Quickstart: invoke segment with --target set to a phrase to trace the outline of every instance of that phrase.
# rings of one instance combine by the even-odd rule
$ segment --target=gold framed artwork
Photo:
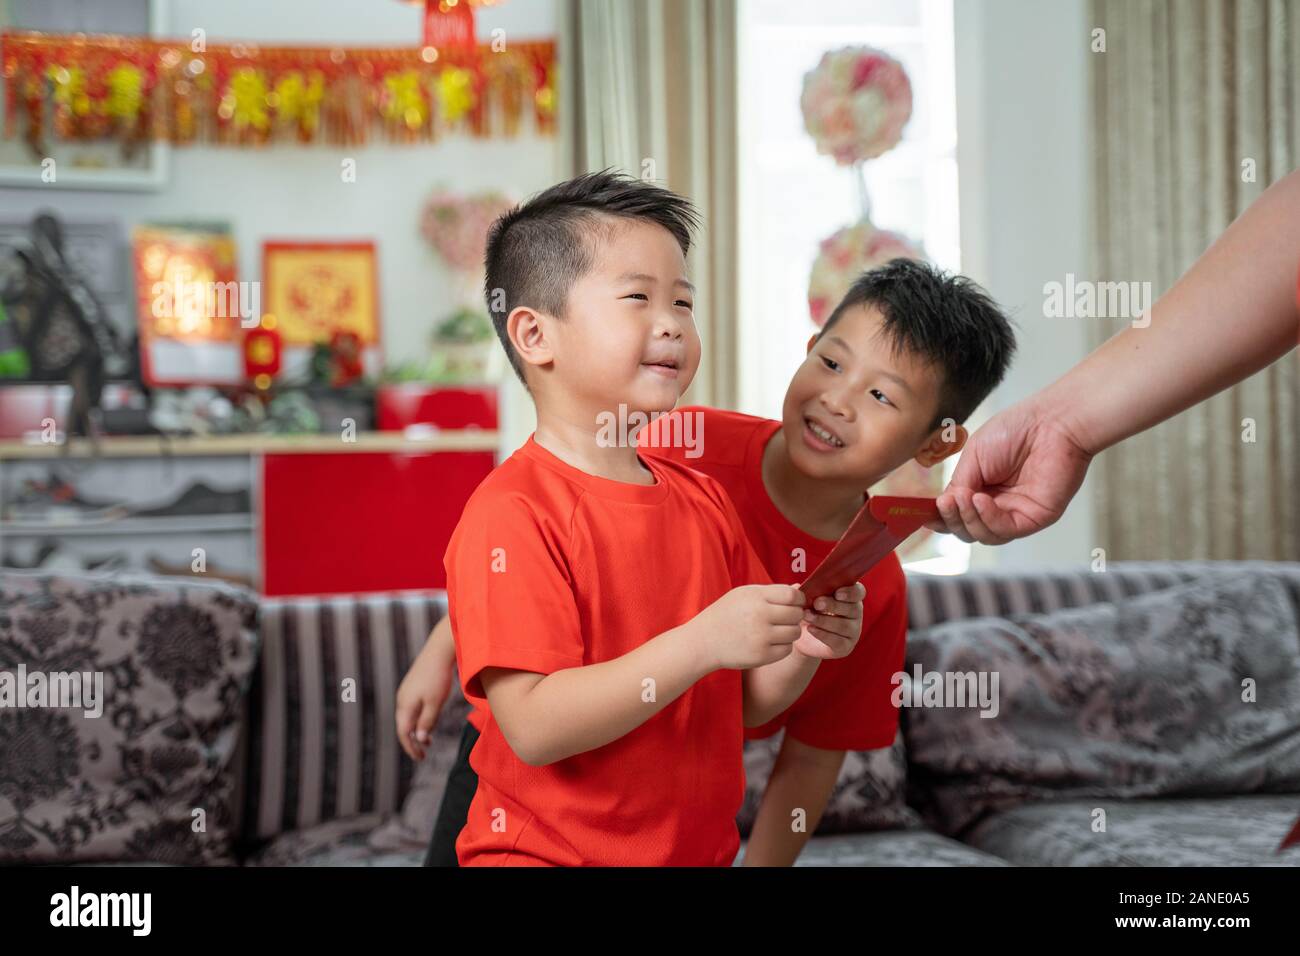
[[[286,347],[302,347],[330,341],[336,332],[355,334],[363,348],[378,346],[380,337],[376,244],[370,241],[317,241],[303,242],[267,241],[263,248],[263,313],[273,315]]]

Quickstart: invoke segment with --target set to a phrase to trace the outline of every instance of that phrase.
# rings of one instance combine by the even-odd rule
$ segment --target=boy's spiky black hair
[[[485,260],[485,296],[494,328],[518,377],[527,386],[522,362],[509,340],[505,321],[512,310],[522,305],[563,318],[570,288],[591,268],[594,256],[593,233],[608,223],[603,216],[652,222],[669,231],[687,256],[700,217],[689,200],[652,183],[608,169],[573,178],[548,188],[498,218],[489,231]]]
[[[862,274],[830,315],[817,338],[824,337],[848,309],[865,305],[878,307],[883,317],[883,333],[897,353],[909,353],[937,367],[942,377],[938,408],[927,432],[939,428],[947,417],[962,425],[1004,377],[1016,349],[1015,334],[1007,317],[987,292],[967,277],[948,274],[928,262],[899,258]]]

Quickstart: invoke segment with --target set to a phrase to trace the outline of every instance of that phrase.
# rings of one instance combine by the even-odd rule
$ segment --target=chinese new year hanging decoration
[[[424,0],[425,11],[423,40],[424,46],[447,50],[472,50],[476,44],[474,7],[495,5],[496,0]]]
[[[147,141],[255,146],[278,141],[340,145],[365,144],[375,130],[394,143],[430,141],[445,133],[464,131],[476,136],[517,135],[527,114],[538,133],[553,134],[555,118],[555,43],[550,40],[474,43],[471,0],[429,0],[425,23],[426,38],[439,42],[408,48],[275,47],[252,43],[208,44],[199,40],[156,40],[136,37],[7,33],[0,37],[5,82],[5,134],[22,134],[36,154],[44,155],[46,135],[73,141],[118,140],[128,153]]]

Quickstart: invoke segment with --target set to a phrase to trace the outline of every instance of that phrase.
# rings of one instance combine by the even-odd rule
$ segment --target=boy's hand
[[[692,627],[698,626],[705,640],[712,669],[749,669],[778,661],[788,656],[801,631],[802,611],[805,595],[792,585],[746,585],[733,589],[698,614],[691,622]]]
[[[438,628],[444,626],[441,621],[399,685],[396,698],[396,728],[400,745],[413,760],[422,761],[425,757],[425,746],[431,741],[431,733],[449,695],[455,667],[454,644],[450,656],[442,644]]]
[[[844,658],[853,650],[861,634],[865,588],[859,580],[851,587],[838,589],[832,597],[818,597],[811,608],[803,612],[803,632],[793,646],[805,656],[822,659]]]

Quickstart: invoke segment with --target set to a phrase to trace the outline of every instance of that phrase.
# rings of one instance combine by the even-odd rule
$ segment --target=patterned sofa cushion
[[[230,863],[234,820],[235,754],[241,705],[256,659],[256,599],[251,593],[222,584],[124,575],[56,575],[5,571],[0,574],[0,753],[0,862],[147,861],[192,864]],[[34,690],[36,675],[91,674],[85,686],[92,692],[102,685],[102,698],[71,707],[67,696],[19,707],[11,696],[23,684]]]
[[[1083,568],[1059,572],[1027,571],[981,571],[958,576],[940,576],[908,572],[909,629],[923,629],[943,622],[986,616],[1029,614],[1123,599],[1194,579],[1207,567],[1189,562],[1169,563],[1120,562],[1112,564],[1110,573],[1098,576]],[[816,833],[820,835],[921,827],[920,814],[906,803],[907,767],[905,737],[901,729],[892,747],[848,754]],[[743,837],[750,833],[761,798],[780,749],[781,735],[746,743],[746,794],[737,822]],[[1296,584],[1296,600],[1300,606],[1300,579]]]
[[[241,853],[252,853],[269,838],[336,819],[366,814],[392,814],[402,806],[416,770],[398,744],[395,726],[395,698],[398,685],[445,607],[442,592],[422,591],[356,596],[262,599],[260,622],[263,652],[249,700],[248,736],[242,745],[246,748]]]
[[[981,717],[979,707],[908,707],[903,716],[909,764],[908,799],[939,832],[957,836],[987,814],[1033,800],[1300,791],[1300,638],[1293,596],[1300,566],[1286,566],[1287,572],[1273,575],[1231,570],[1125,600],[1034,615],[952,621],[913,634],[908,645],[907,672],[998,676],[997,716]],[[1252,682],[1255,700],[1243,699],[1246,680]]]
[[[1179,867],[1300,866],[1300,845],[1277,854],[1278,844],[1295,820],[1298,802],[1295,795],[1244,795],[1195,799],[1186,797],[1164,799],[1081,801],[1026,804],[991,817],[977,825],[965,840],[973,847],[1021,866],[1144,866]]]
[[[334,819],[305,829],[279,835],[245,862],[247,866],[271,867],[300,866],[414,867],[422,864],[426,847],[402,840],[392,841],[389,826],[395,815],[364,814],[360,816]]]
[[[827,805],[815,833],[821,835],[921,827],[920,816],[904,802],[907,771],[902,735],[900,733],[891,747],[868,751],[848,751]],[[760,802],[778,756],[783,739],[782,733],[764,739],[746,741],[744,753],[746,781],[744,801],[736,822],[743,838],[750,835]]]

